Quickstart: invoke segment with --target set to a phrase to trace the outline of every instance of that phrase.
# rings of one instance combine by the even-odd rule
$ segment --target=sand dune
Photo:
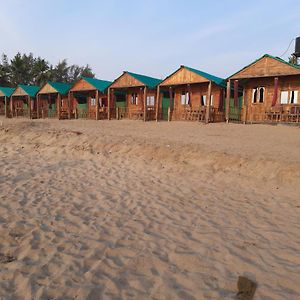
[[[0,138],[0,299],[232,299],[236,293],[236,283],[239,275],[246,275],[259,283],[255,299],[300,299],[300,196],[300,129],[296,127],[255,125],[251,126],[217,124],[205,125],[181,122],[165,123],[146,123],[130,121],[85,121],[11,120],[1,119]]]

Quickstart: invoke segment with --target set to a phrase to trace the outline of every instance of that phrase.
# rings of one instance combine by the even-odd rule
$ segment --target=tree
[[[7,55],[3,54],[1,59],[0,68],[0,85],[3,86],[10,86],[10,66]]]
[[[299,65],[297,57],[295,55],[291,55],[293,56],[290,56],[288,60],[290,64],[291,63],[297,65]]]
[[[54,66],[52,65],[46,60],[40,57],[34,57],[32,53],[26,54],[17,53],[10,61],[5,54],[2,55],[2,59],[0,63],[0,85],[5,86],[16,86],[21,83],[41,86],[45,84],[48,80],[68,83],[72,83],[79,79],[82,76],[91,77],[95,76],[89,65],[84,66],[72,65],[69,66],[66,59],[64,59]]]

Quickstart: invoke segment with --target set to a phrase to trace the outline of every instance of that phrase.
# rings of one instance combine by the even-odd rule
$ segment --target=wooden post
[[[119,120],[119,107],[116,107],[116,119]]]
[[[59,121],[61,117],[61,96],[59,92],[56,99],[57,103],[57,114]]]
[[[247,122],[247,116],[248,104],[246,99],[245,98],[245,86],[243,89],[243,110],[244,108],[243,117],[243,123],[246,124]]]
[[[156,99],[156,122],[158,122],[159,114],[160,97],[160,87],[158,84],[157,88]]]
[[[237,108],[238,108],[239,104],[238,94],[239,82],[238,80],[234,80],[234,107]]]
[[[5,108],[4,106],[5,112],[5,116],[7,119],[7,97],[6,95],[4,99],[5,101]]]
[[[205,123],[208,124],[210,120],[210,114],[211,98],[212,83],[210,80],[208,87],[207,97],[206,110],[205,119]]]
[[[225,115],[226,123],[229,123],[229,119],[230,107],[230,103],[231,87],[231,83],[229,79],[227,82],[226,99]]]
[[[144,113],[143,116],[144,114],[143,118],[145,123],[147,120],[147,88],[145,85],[144,90],[144,94],[143,99],[144,97],[143,101],[144,107],[143,106],[144,110]]]
[[[11,95],[10,100],[10,112],[12,118],[13,116],[13,98]]]
[[[29,115],[30,120],[31,118],[31,99],[29,95],[27,97],[28,101]]]
[[[96,120],[99,120],[99,92],[100,91],[96,90]]]
[[[108,109],[107,107],[108,117],[107,115],[108,119],[109,121],[110,119],[110,108],[111,96],[110,98],[111,94],[110,96],[111,90],[111,88],[108,88]]]
[[[39,95],[38,93],[36,97],[37,107],[37,119],[39,119]]]
[[[68,94],[68,119],[71,119],[71,90]]]
[[[173,96],[172,87],[169,87],[169,100],[170,98],[169,102],[170,101],[169,105],[170,103],[168,110],[168,120],[170,123],[171,119],[171,110],[173,114],[174,112],[174,108],[175,104],[176,103],[172,103],[173,99],[172,98]],[[175,102],[175,100],[173,101]]]

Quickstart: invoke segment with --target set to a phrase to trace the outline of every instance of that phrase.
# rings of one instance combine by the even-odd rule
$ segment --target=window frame
[[[188,91],[184,90],[182,90],[181,93],[180,98],[180,102],[182,106],[186,106],[190,105],[190,96]]]
[[[265,86],[257,86],[259,87],[252,88],[252,99],[251,103],[254,104],[264,104],[265,102],[266,89]],[[261,91],[263,91],[263,97],[262,102],[260,99],[261,95]],[[256,92],[256,96],[255,94]]]
[[[150,106],[155,106],[155,96],[153,95],[147,95],[146,101],[146,105],[152,107]]]

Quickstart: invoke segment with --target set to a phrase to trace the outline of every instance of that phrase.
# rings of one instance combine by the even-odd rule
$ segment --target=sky
[[[32,52],[36,56],[41,56],[53,64],[65,58],[72,64],[84,65],[89,63],[98,79],[113,80],[126,70],[162,79],[169,75],[182,65],[189,66],[225,78],[229,76],[266,53],[280,57],[287,49],[292,39],[300,35],[300,0],[253,0],[249,1],[225,0],[123,0],[68,0],[0,0],[0,53],[6,53],[11,59],[17,52],[26,53]],[[283,58],[287,59],[294,49],[294,42]]]

